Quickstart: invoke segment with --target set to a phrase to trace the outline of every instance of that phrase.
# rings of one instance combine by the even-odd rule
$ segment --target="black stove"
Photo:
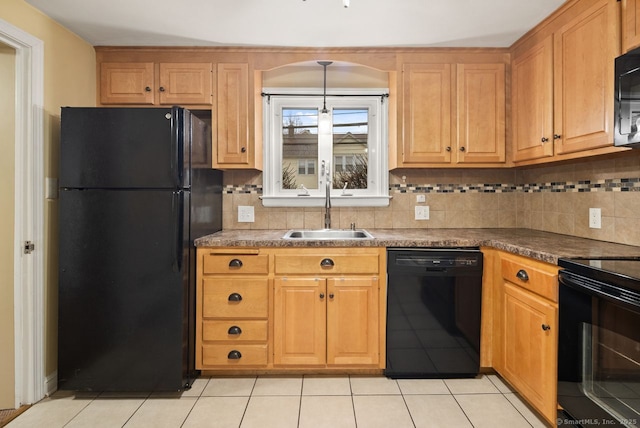
[[[558,415],[558,424],[586,427],[603,425],[619,427],[640,427],[640,328],[640,259],[608,259],[559,259],[558,264],[562,269],[559,273],[558,377],[558,403],[561,409]]]

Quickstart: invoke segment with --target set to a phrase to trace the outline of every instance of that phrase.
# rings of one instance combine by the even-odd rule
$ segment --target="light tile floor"
[[[206,428],[379,428],[488,427],[492,428],[545,427],[542,421],[497,375],[482,375],[474,379],[391,380],[380,376],[271,376],[197,379],[192,389],[179,394],[164,393],[144,394],[94,394],[58,392],[36,404],[9,424],[9,428],[103,427]]]

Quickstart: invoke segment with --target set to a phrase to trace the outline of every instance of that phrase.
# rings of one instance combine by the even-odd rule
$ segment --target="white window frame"
[[[321,166],[323,161],[329,164],[332,175],[333,147],[332,135],[318,135],[318,156],[317,163],[318,185],[316,189],[281,189],[282,171],[283,138],[281,113],[283,108],[302,108],[317,107],[320,111],[323,106],[322,90],[314,89],[263,88],[264,94],[278,94],[263,96],[264,158],[263,183],[263,194],[261,198],[265,207],[320,207],[325,205],[326,179]],[[331,189],[331,204],[336,207],[365,206],[389,206],[388,172],[388,99],[381,95],[388,93],[388,89],[374,89],[341,89],[337,91],[327,91],[326,103],[329,110],[343,108],[367,108],[369,112],[368,129],[368,183],[366,189]],[[308,98],[302,94],[309,94]]]

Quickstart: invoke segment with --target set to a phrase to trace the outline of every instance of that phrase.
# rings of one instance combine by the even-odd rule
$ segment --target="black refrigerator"
[[[195,238],[220,230],[222,226],[222,172],[211,168],[211,127],[185,108],[85,108],[63,107],[61,113],[59,220],[58,389],[90,391],[174,391],[189,388],[197,374],[195,363]]]

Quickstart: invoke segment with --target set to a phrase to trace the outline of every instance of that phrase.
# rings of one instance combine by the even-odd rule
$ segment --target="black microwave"
[[[614,146],[622,146],[640,148],[640,48],[628,52],[620,56],[615,59],[615,89],[614,112]]]

